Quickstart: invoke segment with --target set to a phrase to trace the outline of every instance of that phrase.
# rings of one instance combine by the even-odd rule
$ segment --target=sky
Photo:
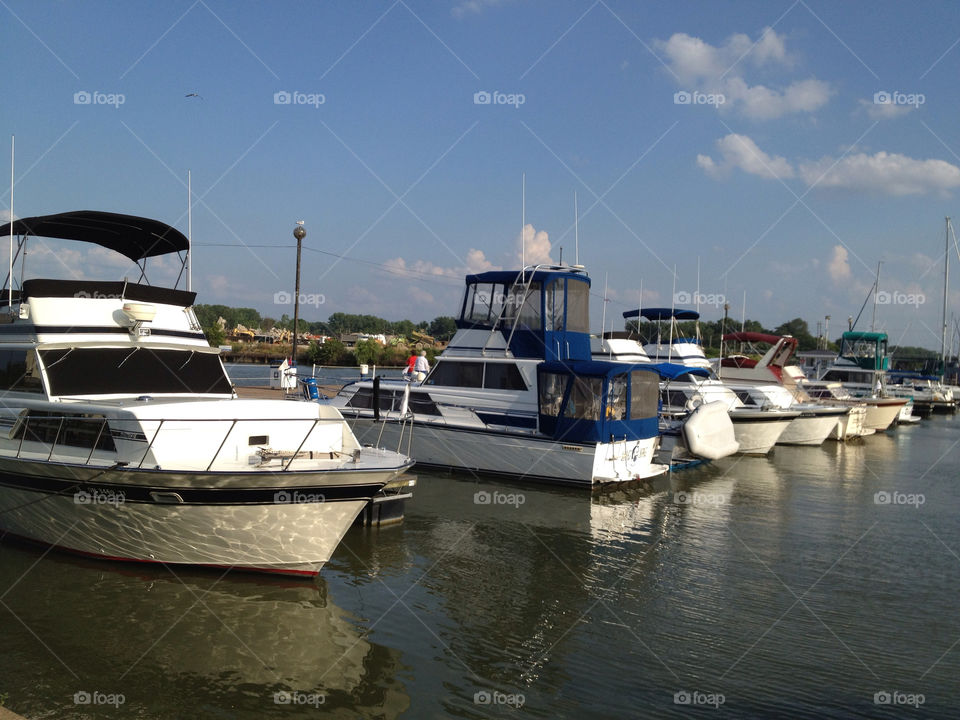
[[[187,231],[187,173],[192,175],[193,286],[199,302],[254,307],[266,316],[292,315],[296,221],[304,221],[301,317],[318,321],[340,311],[418,321],[457,313],[466,272],[519,268],[522,254],[527,263],[580,260],[593,278],[593,329],[622,327],[621,313],[638,305],[692,307],[698,299],[704,319],[747,316],[771,327],[799,316],[815,331],[829,314],[831,338],[865,307],[856,329],[884,329],[896,344],[940,347],[946,216],[960,213],[960,9],[950,2],[687,2],[527,0],[386,0],[374,2],[65,2],[0,0],[5,99],[0,105],[1,149],[9,168],[10,136],[15,136],[15,217],[89,208],[152,217]],[[36,242],[29,247],[26,276],[117,279],[138,274],[122,257],[74,243]],[[151,283],[172,283],[179,263],[163,257],[147,266]],[[960,312],[960,279],[949,296],[949,313]],[[0,196],[0,218],[9,218],[10,188]],[[870,292],[881,263],[876,317]],[[951,246],[951,258],[960,278],[960,254]]]

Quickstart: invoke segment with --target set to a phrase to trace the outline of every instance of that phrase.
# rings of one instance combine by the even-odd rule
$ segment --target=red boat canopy
[[[723,335],[723,342],[743,342],[777,344],[782,339],[786,341],[786,344],[795,347],[798,343],[797,339],[791,336],[780,336],[756,332],[735,332]]]

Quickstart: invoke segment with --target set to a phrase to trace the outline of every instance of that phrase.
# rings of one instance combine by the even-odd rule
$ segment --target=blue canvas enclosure
[[[568,360],[589,360],[591,356],[589,334],[589,297],[590,279],[583,273],[566,267],[522,271],[493,271],[466,276],[466,290],[457,323],[457,328],[478,328],[501,332],[515,357],[541,358],[547,361]]]
[[[654,366],[602,361],[577,361],[573,362],[544,362],[538,368],[539,427],[541,432],[558,440],[572,442],[607,442],[624,439],[631,440],[646,439],[658,436],[659,374]]]

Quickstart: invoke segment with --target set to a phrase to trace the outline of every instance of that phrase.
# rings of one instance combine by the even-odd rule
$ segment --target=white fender
[[[693,455],[710,460],[714,460],[731,455],[738,451],[739,445],[735,438],[733,423],[730,419],[726,403],[719,400],[699,405],[685,420],[681,430],[688,449]]]

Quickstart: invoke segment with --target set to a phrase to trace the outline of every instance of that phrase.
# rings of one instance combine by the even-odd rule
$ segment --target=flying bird
[[[198,93],[194,92],[192,93],[187,94],[184,96],[188,98],[192,97],[196,97],[202,99],[204,99]]]

